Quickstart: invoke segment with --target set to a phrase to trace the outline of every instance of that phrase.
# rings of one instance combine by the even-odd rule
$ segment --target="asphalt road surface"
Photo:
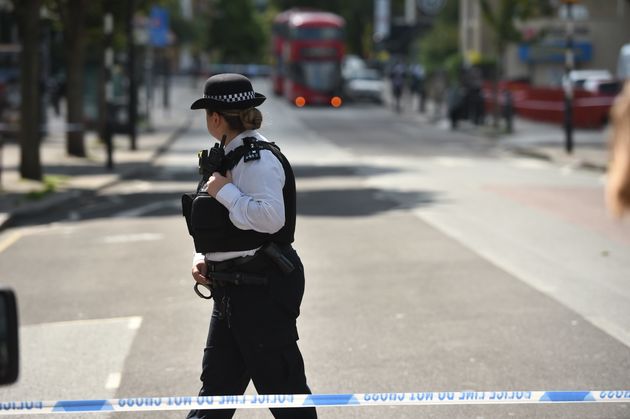
[[[271,97],[261,108],[265,116],[262,132],[280,145],[293,164],[298,183],[298,218],[295,244],[306,266],[307,286],[299,327],[309,383],[314,393],[528,390],[630,389],[630,226],[610,219],[604,211],[602,174],[509,155],[495,141],[416,122],[408,113],[396,114],[384,107],[357,103],[339,108],[297,108]],[[0,400],[101,399],[152,396],[195,396],[211,306],[193,293],[190,268],[193,249],[179,206],[180,195],[196,186],[196,151],[211,146],[201,111],[192,127],[147,172],[66,207],[27,219],[0,234],[0,281],[16,289],[20,307],[22,365],[20,382],[0,390]],[[320,408],[320,418],[629,418],[630,405],[617,404]],[[91,418],[184,418],[183,412],[96,414]],[[271,418],[267,410],[242,410],[235,418]]]

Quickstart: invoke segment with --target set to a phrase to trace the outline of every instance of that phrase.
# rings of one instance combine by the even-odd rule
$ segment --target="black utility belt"
[[[213,285],[218,286],[234,286],[249,285],[262,286],[267,285],[268,279],[266,275],[262,275],[242,272],[208,272],[207,277],[212,280]]]
[[[199,291],[199,283],[195,283],[194,289],[198,296],[202,298],[208,299],[212,298],[212,288],[215,286],[237,286],[246,285],[263,286],[268,284],[267,276],[253,273],[239,271],[239,266],[242,270],[247,269],[246,265],[251,263],[260,258],[266,258],[272,262],[283,274],[287,275],[293,271],[295,267],[291,261],[282,252],[279,246],[276,243],[270,242],[264,245],[252,256],[239,257],[221,262],[214,262],[206,260],[208,271],[206,275],[212,282],[212,286],[205,286],[210,292],[207,296]]]
[[[265,258],[270,261],[284,274],[290,274],[295,268],[295,267],[289,258],[282,252],[281,245],[279,245],[274,242],[269,242],[260,247],[253,256],[249,256],[239,257],[220,262],[215,262],[206,260],[206,264],[209,272],[221,272],[226,271],[243,269],[247,265],[260,258]]]
[[[213,295],[213,289],[216,287],[241,286],[264,286],[268,284],[268,280],[267,276],[241,272],[207,272],[206,277],[212,281],[212,285],[204,285],[199,283],[195,283],[194,288],[195,293],[200,297],[206,299],[211,299]],[[208,295],[203,293],[198,289],[200,285],[204,286],[209,291]]]
[[[259,258],[260,256],[257,252],[253,255],[249,256],[237,257],[233,259],[228,259],[228,260],[216,262],[205,259],[206,266],[208,267],[208,272],[222,272],[231,270],[236,269],[240,266],[248,264]]]

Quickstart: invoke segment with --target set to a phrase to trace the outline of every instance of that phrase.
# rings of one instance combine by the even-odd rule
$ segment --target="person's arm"
[[[282,190],[284,186],[285,178],[284,170],[279,160],[269,150],[261,150],[261,159],[248,162],[240,162],[232,171],[232,182],[225,182],[229,178],[218,175],[217,179],[221,185],[213,196],[212,184],[208,188],[209,193],[228,209],[231,221],[238,228],[246,230],[253,230],[264,233],[275,233],[283,227],[285,222],[284,200]]]

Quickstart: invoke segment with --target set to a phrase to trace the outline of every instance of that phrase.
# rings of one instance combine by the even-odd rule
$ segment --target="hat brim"
[[[258,106],[266,100],[265,96],[259,93],[255,93],[255,98],[243,101],[235,102],[226,102],[208,98],[202,98],[198,99],[191,105],[190,109],[205,109],[218,110],[241,109],[245,109]]]

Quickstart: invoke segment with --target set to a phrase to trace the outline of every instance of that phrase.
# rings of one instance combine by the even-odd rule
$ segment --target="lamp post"
[[[129,81],[128,106],[127,112],[128,116],[128,131],[130,138],[130,150],[137,150],[137,104],[138,102],[136,68],[136,52],[134,34],[134,24],[133,22],[135,10],[135,0],[127,0],[126,21],[127,51],[127,69]]]
[[[565,72],[563,81],[564,99],[564,120],[565,142],[565,149],[568,154],[572,154],[574,145],[573,140],[573,88],[570,76],[571,71],[574,69],[574,57],[573,32],[574,32],[572,11],[573,5],[579,0],[561,0],[566,7],[566,37],[565,60]]]
[[[108,7],[103,18],[103,24],[105,41],[104,60],[106,77],[105,90],[105,116],[104,139],[106,146],[106,168],[112,171],[114,167],[113,156],[113,126],[115,110],[113,102],[114,98],[113,74],[114,58],[114,54],[112,42],[113,36],[113,14]]]

